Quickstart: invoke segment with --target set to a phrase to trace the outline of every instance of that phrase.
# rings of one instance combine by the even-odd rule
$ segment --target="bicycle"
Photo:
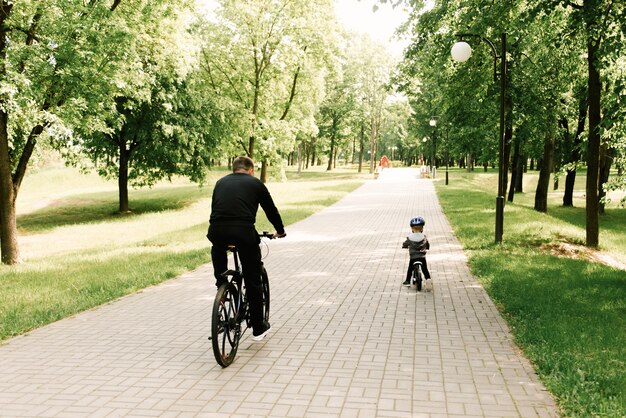
[[[418,261],[417,261],[413,263],[413,270],[411,279],[411,283],[416,285],[416,287],[417,291],[421,291],[424,280],[423,281],[424,275],[422,269],[422,262]]]
[[[213,353],[218,364],[224,368],[229,366],[234,361],[239,345],[240,340],[248,328],[252,326],[239,255],[237,248],[231,244],[227,249],[233,254],[234,264],[234,270],[229,269],[221,275],[227,281],[218,288],[213,305],[211,334],[209,338],[212,342]],[[261,262],[262,291],[263,299],[263,319],[269,321],[270,299],[270,292],[268,276],[265,268]],[[265,231],[258,236],[273,239],[274,235]]]

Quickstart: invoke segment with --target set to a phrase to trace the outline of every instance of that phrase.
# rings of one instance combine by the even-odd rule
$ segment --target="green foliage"
[[[193,2],[189,0],[133,0],[117,2],[81,2],[58,0],[42,2],[25,0],[6,4],[0,17],[0,57],[0,108],[3,116],[0,120],[0,165],[2,169],[0,201],[6,213],[1,224],[3,262],[12,263],[18,258],[13,206],[32,155],[37,155],[36,145],[43,142],[62,151],[69,161],[75,163],[85,155],[92,159],[103,175],[117,175],[125,168],[130,156],[122,154],[132,148],[135,153],[130,178],[137,185],[152,184],[158,179],[176,174],[185,174],[199,181],[203,178],[212,147],[217,140],[223,120],[217,117],[197,90],[197,84],[188,76],[192,67],[196,46],[187,29]]]
[[[317,106],[322,99],[324,69],[327,65],[326,61],[334,49],[332,41],[336,31],[331,2],[327,0],[306,1],[302,0],[294,1],[222,0],[213,19],[205,22],[203,28],[202,69],[210,94],[218,96],[221,110],[233,116],[232,132],[222,150],[228,155],[247,153],[253,155],[260,154],[262,159],[277,160],[280,153],[289,153],[293,148],[296,136],[300,133],[307,135],[314,134],[317,129],[313,121],[313,115]]]
[[[78,127],[73,143],[82,152],[78,155],[70,148],[65,157],[73,162],[81,162],[80,156],[87,156],[101,175],[110,178],[118,178],[122,172],[128,169],[128,180],[132,186],[152,185],[159,180],[175,175],[187,175],[195,181],[202,181],[225,125],[211,99],[203,95],[204,85],[194,74],[196,42],[187,31],[185,3],[163,1],[144,8],[134,9],[123,15],[123,21],[117,21],[125,37],[122,45],[124,61],[110,79],[104,102],[104,112],[89,108],[88,123]]]
[[[345,33],[341,40],[341,53],[337,58],[337,66],[326,78],[326,95],[316,115],[316,119],[319,129],[317,145],[324,147],[323,151],[327,153],[333,152],[327,156],[331,162],[337,155],[343,154],[346,161],[356,161],[355,152],[362,152],[360,143],[355,145],[360,138],[361,126],[364,130],[364,136],[368,139],[362,146],[375,155],[378,146],[384,149],[385,144],[380,141],[380,129],[385,120],[385,110],[388,106],[387,100],[389,93],[389,78],[394,60],[382,45],[365,36],[360,36],[353,33]],[[406,112],[400,123],[405,124],[410,114]],[[396,119],[388,123],[398,122]],[[375,159],[382,154],[379,152]]]
[[[507,35],[506,51],[505,138],[518,153],[510,153],[512,157],[532,158],[541,161],[543,172],[585,160],[591,173],[587,192],[587,245],[597,245],[598,205],[604,191],[626,189],[623,176],[613,177],[600,193],[597,186],[606,182],[606,175],[613,164],[623,173],[626,150],[623,98],[626,94],[624,73],[625,3],[608,0],[585,0],[581,2],[562,0],[519,0],[502,2],[462,1],[434,1],[427,5],[421,1],[403,0],[380,1],[412,5],[413,12],[403,31],[412,38],[395,83],[409,98],[416,116],[411,132],[415,141],[428,136],[427,119],[434,114],[452,127],[446,149],[454,157],[470,156],[486,164],[498,160],[498,107],[500,96],[493,80],[502,81],[499,66],[504,58],[502,35]],[[452,63],[450,49],[462,32],[474,51],[466,63]],[[544,201],[546,189],[544,181],[536,191],[538,203]],[[602,176],[599,182],[594,181],[598,174]]]
[[[581,250],[577,259],[568,258],[566,250],[584,242],[585,209],[561,207],[549,210],[548,215],[532,210],[532,197],[524,196],[514,204],[506,204],[503,245],[493,244],[495,173],[471,174],[452,171],[448,187],[437,182],[437,192],[444,210],[469,256],[470,266],[509,323],[517,343],[531,361],[543,382],[555,396],[565,416],[579,417],[596,416],[621,416],[626,414],[626,354],[626,316],[626,271],[598,263],[596,259],[589,259],[591,253]],[[626,265],[626,234],[623,228],[626,218],[624,210],[611,208],[602,219],[602,241],[606,244],[603,253]],[[559,201],[555,198],[550,204],[557,206]]]
[[[102,98],[106,91],[103,73],[117,71],[122,52],[119,48],[111,48],[111,44],[126,43],[125,34],[118,30],[112,19],[113,13],[103,4],[86,4],[59,0],[47,2],[24,1],[14,4],[7,21],[8,37],[3,66],[6,71],[2,76],[3,107],[10,116],[8,130],[11,147],[11,165],[14,170],[21,156],[29,136],[36,126],[47,127],[41,133],[41,137],[53,139],[58,146],[63,146],[67,138],[71,136],[71,128],[82,123],[85,109],[92,108],[94,112],[103,111]]]

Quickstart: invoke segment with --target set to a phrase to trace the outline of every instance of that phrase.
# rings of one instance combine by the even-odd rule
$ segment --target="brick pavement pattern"
[[[432,183],[411,169],[389,169],[331,207],[287,228],[288,237],[268,243],[269,255],[265,260],[272,288],[271,333],[261,343],[253,343],[247,331],[234,363],[224,370],[215,363],[209,340],[211,307],[215,291],[210,265],[117,301],[58,322],[5,342],[0,348],[0,417],[115,417],[119,416],[282,417],[557,417],[559,409],[512,342],[508,328],[484,290],[470,274],[463,251],[440,208]],[[433,293],[419,293],[402,285],[408,261],[408,251],[400,246],[409,231],[408,220],[417,215],[425,216],[431,251],[427,257],[435,288]]]

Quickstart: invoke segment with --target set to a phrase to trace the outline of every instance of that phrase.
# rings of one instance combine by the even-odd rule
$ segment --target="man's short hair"
[[[238,170],[243,170],[247,171],[253,168],[254,168],[254,163],[252,159],[246,156],[240,156],[234,159],[232,166],[233,172],[240,171]]]

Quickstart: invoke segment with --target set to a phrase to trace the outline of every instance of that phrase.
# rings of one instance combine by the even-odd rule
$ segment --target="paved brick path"
[[[215,364],[209,341],[210,309],[215,292],[210,265],[163,284],[16,338],[0,347],[0,417],[168,416],[375,417],[557,417],[555,404],[512,343],[506,326],[488,297],[469,272],[463,252],[439,206],[431,181],[417,179],[415,170],[393,169],[370,181],[338,203],[287,229],[288,238],[270,242],[266,263],[272,282],[272,334],[261,343],[253,343],[247,333],[234,364],[224,370]],[[435,293],[419,293],[401,286],[409,253],[400,247],[409,230],[407,221],[417,214],[424,216],[432,249],[427,259],[435,284]]]

